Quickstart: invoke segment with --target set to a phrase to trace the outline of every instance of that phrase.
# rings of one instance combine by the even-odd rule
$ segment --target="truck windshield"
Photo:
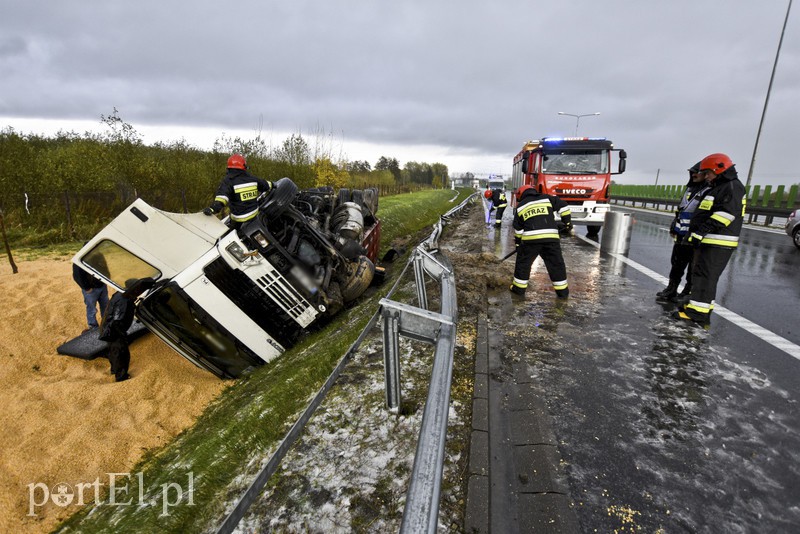
[[[493,190],[498,189],[502,190],[506,188],[505,187],[504,181],[497,181],[493,180],[488,182],[488,187]]]
[[[147,297],[140,305],[139,313],[156,327],[159,332],[170,340],[172,344],[186,352],[213,372],[222,378],[238,377],[245,371],[263,362],[240,343],[203,310],[195,306],[187,295],[172,284],[168,284]]]
[[[545,174],[599,174],[608,172],[608,151],[606,150],[588,152],[576,151],[548,153],[543,156],[542,171]]]
[[[81,262],[89,267],[102,277],[119,288],[125,288],[127,280],[151,277],[157,280],[161,277],[161,272],[156,268],[110,240],[102,240],[81,258]]]

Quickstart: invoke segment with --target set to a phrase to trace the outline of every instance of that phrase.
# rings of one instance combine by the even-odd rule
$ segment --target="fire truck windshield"
[[[608,173],[608,163],[609,159],[607,150],[600,150],[591,152],[577,151],[564,151],[552,153],[547,153],[543,156],[542,173],[547,174],[597,174]]]

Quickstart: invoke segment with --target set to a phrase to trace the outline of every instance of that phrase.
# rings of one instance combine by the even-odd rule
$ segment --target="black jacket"
[[[258,206],[257,199],[261,192],[269,192],[272,188],[272,183],[250,174],[246,170],[236,169],[227,169],[227,173],[218,187],[214,201],[210,207],[214,213],[218,213],[227,205],[230,211],[230,217],[233,222],[243,222],[254,218],[258,212]]]
[[[507,201],[505,193],[501,189],[492,190],[492,195],[491,200],[494,208],[503,208],[507,207]]]
[[[103,287],[106,284],[75,264],[73,264],[73,278],[74,280],[82,290],[87,291],[94,289]]]
[[[110,300],[106,309],[100,328],[99,339],[110,342],[125,340],[127,333],[133,322],[137,298],[146,291],[153,287],[155,281],[151,278],[143,278],[129,284],[125,291],[115,293]]]
[[[563,223],[569,227],[571,223],[571,213],[569,207],[565,201],[558,197],[540,193],[532,188],[524,190],[518,201],[514,214],[513,225],[516,238],[522,241],[548,242],[560,240],[555,213],[559,214]]]
[[[689,169],[690,177],[682,196],[676,211],[676,216],[670,228],[670,232],[679,240],[688,234],[691,219],[697,207],[705,192],[710,186],[707,182],[703,181],[696,182],[691,179],[691,174],[699,171],[700,164],[699,162]]]
[[[697,209],[691,219],[689,229],[691,239],[703,246],[713,246],[731,248],[737,248],[742,226],[746,203],[745,188],[739,180],[735,167],[731,166],[710,183],[710,188],[698,194],[699,202]]]

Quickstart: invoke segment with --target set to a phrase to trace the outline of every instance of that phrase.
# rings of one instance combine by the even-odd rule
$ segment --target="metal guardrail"
[[[419,245],[378,309],[359,336],[341,359],[332,373],[284,438],[276,450],[216,530],[217,534],[229,534],[235,529],[250,506],[254,502],[331,388],[364,339],[375,326],[380,318],[384,317],[384,361],[391,361],[385,371],[387,386],[387,407],[400,406],[398,335],[437,344],[428,396],[423,414],[421,429],[400,532],[435,532],[437,522],[449,406],[449,397],[455,339],[455,326],[457,311],[454,276],[448,259],[438,252],[438,241],[444,225],[478,196],[473,194],[456,207],[441,216],[428,239]],[[418,302],[427,308],[424,274],[432,276],[441,282],[441,312],[437,313],[389,300],[411,264],[414,265]],[[387,356],[387,345],[394,354]],[[390,381],[392,385],[391,404],[389,388]]]
[[[764,217],[764,225],[770,225],[775,217],[782,218],[788,218],[789,214],[796,209],[800,208],[800,203],[796,206],[780,207],[752,205],[748,204],[746,208],[745,215],[748,223],[757,223],[759,217]],[[629,201],[632,208],[636,207],[637,203],[641,203],[641,208],[647,208],[648,205],[652,205],[654,209],[658,209],[662,207],[669,209],[676,209],[679,204],[680,200],[648,197],[615,196],[610,199],[613,204],[626,206]]]
[[[400,532],[405,533],[435,533],[437,527],[442,475],[443,471],[457,316],[455,277],[448,259],[438,251],[438,241],[444,225],[478,196],[474,193],[459,205],[442,216],[428,239],[416,248],[413,259],[418,301],[423,308],[398,305],[385,299],[381,300],[381,308],[384,312],[384,356],[387,363],[387,405],[390,393],[396,396],[399,405],[399,361],[396,349],[399,335],[424,341],[434,342],[436,346],[428,394],[426,401]],[[428,311],[423,273],[439,281],[441,289],[441,308],[439,314]]]

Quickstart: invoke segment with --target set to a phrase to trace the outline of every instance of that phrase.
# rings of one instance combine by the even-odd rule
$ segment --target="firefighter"
[[[510,290],[513,294],[524,296],[528,285],[532,263],[538,256],[542,257],[558,298],[567,298],[569,294],[565,264],[561,252],[559,231],[555,217],[556,212],[560,215],[562,221],[568,231],[572,229],[571,216],[569,208],[565,201],[557,197],[540,193],[530,185],[524,185],[516,191],[517,205],[514,212],[513,225],[515,232],[515,240],[518,251],[515,264],[514,277]]]
[[[670,234],[674,241],[671,256],[671,269],[669,275],[669,282],[666,288],[656,294],[657,300],[679,302],[688,300],[692,287],[691,274],[692,269],[691,264],[695,248],[683,241],[688,233],[690,221],[705,190],[710,187],[699,173],[700,167],[700,161],[688,169],[689,175],[689,181],[681,198],[675,217],[670,226]],[[679,294],[678,288],[685,271],[686,273],[686,283]]]
[[[215,198],[211,205],[203,210],[204,214],[209,216],[221,212],[223,208],[227,206],[230,212],[231,226],[238,229],[241,224],[254,218],[258,212],[258,204],[257,200],[260,194],[272,190],[273,184],[261,178],[254,176],[247,172],[248,167],[244,156],[238,153],[230,156],[227,161],[227,172],[217,190]]]
[[[702,193],[697,209],[691,219],[685,242],[695,247],[692,272],[692,287],[688,302],[680,305],[673,316],[680,320],[691,321],[704,326],[710,325],[710,317],[713,310],[718,280],[738,245],[746,205],[745,188],[739,180],[734,164],[726,154],[716,153],[705,157],[700,164],[700,173],[710,187]]]
[[[486,214],[486,224],[490,226],[491,216],[495,208],[493,201],[493,192],[490,188],[488,183],[486,189],[483,193],[484,198],[488,204],[488,210]]]
[[[496,209],[495,214],[495,226],[501,226],[503,214],[507,206],[507,200],[506,195],[504,191],[499,189],[492,190],[492,195],[491,200],[493,205]]]

